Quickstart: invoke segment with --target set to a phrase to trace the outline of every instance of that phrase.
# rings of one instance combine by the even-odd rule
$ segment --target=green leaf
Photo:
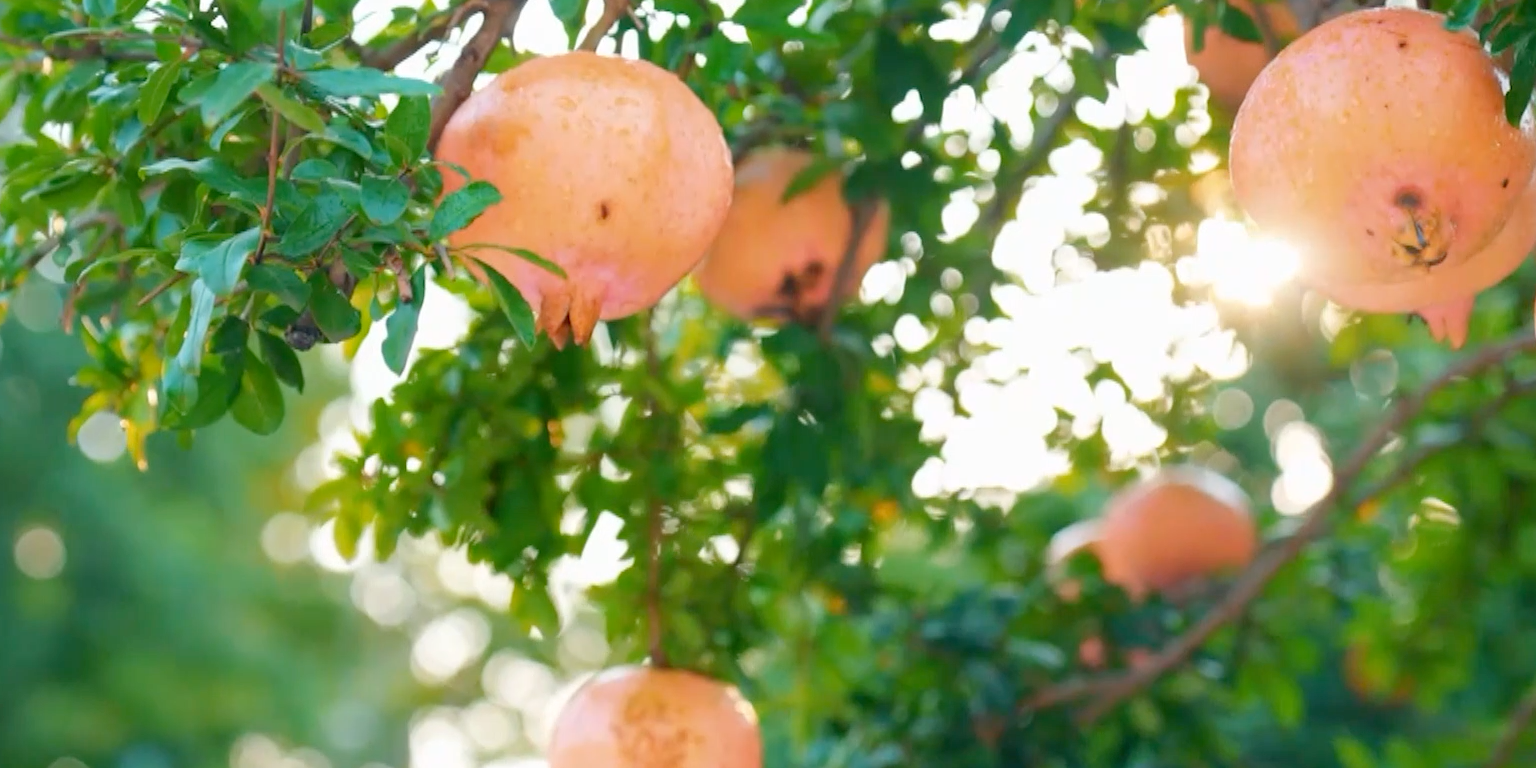
[[[402,97],[385,122],[384,129],[385,135],[399,140],[405,149],[407,157],[404,162],[408,164],[418,159],[425,153],[431,126],[431,109],[429,100],[421,96]]]
[[[208,126],[213,126],[248,99],[262,84],[271,82],[276,75],[276,65],[268,62],[238,61],[225,66],[212,83],[198,98],[203,122]]]
[[[273,294],[285,304],[297,310],[302,309],[309,300],[310,294],[310,286],[290,268],[267,263],[251,266],[246,273],[246,281],[252,289]]]
[[[183,244],[180,255],[175,267],[179,271],[199,277],[201,282],[218,297],[228,295],[239,281],[248,259],[254,251],[259,240],[260,230],[258,225],[238,234],[211,240],[206,239],[188,240]]]
[[[560,618],[554,603],[547,590],[542,584],[528,585],[519,584],[515,587],[509,606],[511,616],[525,632],[536,628],[544,638],[555,638],[560,632]]]
[[[300,393],[304,392],[305,380],[302,366],[295,351],[285,341],[273,334],[260,330],[256,336],[263,360],[272,368],[273,372],[280,381]]]
[[[301,76],[316,88],[330,95],[343,98],[377,96],[385,94],[398,94],[404,96],[436,96],[442,90],[432,83],[417,79],[400,77],[367,67],[358,67],[350,69],[336,69],[305,72]]]
[[[345,202],[337,192],[327,187],[312,197],[309,203],[283,233],[274,251],[286,257],[302,257],[312,254],[336,238],[346,226],[351,214]]]
[[[335,342],[350,338],[356,335],[361,328],[361,314],[348,300],[322,273],[318,272],[309,280],[312,295],[310,309],[316,324],[329,340]]]
[[[463,246],[454,250],[461,253],[479,249],[490,249],[499,250],[519,257],[555,275],[563,278],[568,277],[562,267],[527,249],[517,248],[491,243],[476,243]]]
[[[398,220],[403,213],[410,197],[410,189],[397,177],[366,174],[362,177],[360,199],[364,213],[375,224],[386,225]]]
[[[382,354],[387,366],[397,375],[403,375],[416,334],[422,305],[426,295],[425,266],[417,269],[411,277],[411,284],[413,296],[410,302],[400,301],[386,320],[385,325],[387,334],[382,344]]]
[[[323,133],[326,129],[326,125],[322,117],[310,107],[288,96],[272,83],[264,83],[257,87],[256,92],[267,105],[292,123],[311,133]]]
[[[556,17],[561,23],[564,28],[568,42],[573,41],[584,25],[589,0],[550,0],[550,7]]]
[[[536,331],[535,319],[529,303],[513,285],[500,273],[478,258],[470,256],[482,268],[500,307],[508,319],[519,338],[527,345],[532,345],[535,339]]]
[[[1253,18],[1241,10],[1227,3],[1217,3],[1218,15],[1217,21],[1222,31],[1230,36],[1243,41],[1255,43],[1263,43],[1263,35]]]
[[[183,61],[178,58],[162,64],[151,73],[140,92],[137,113],[140,122],[147,126],[153,125],[160,115],[167,100],[171,89],[178,79]]]
[[[215,190],[253,202],[264,201],[266,184],[265,179],[243,178],[230,166],[218,158],[203,158],[194,162],[178,158],[168,158],[140,168],[140,176],[147,177],[177,171],[186,171]]]
[[[475,180],[443,198],[433,216],[428,229],[428,239],[434,242],[440,240],[449,234],[464,228],[488,208],[502,200],[501,194],[494,185],[482,180]]]
[[[817,156],[814,160],[796,174],[790,181],[780,198],[780,203],[785,203],[803,192],[808,190],[829,173],[840,168],[841,162],[837,159],[824,156]]]
[[[113,16],[116,11],[116,7],[115,0],[84,0],[84,8],[88,15],[95,19],[107,19]]]
[[[1536,88],[1536,32],[1520,42],[1516,47],[1509,82],[1509,88],[1505,95],[1505,109],[1506,119],[1513,125],[1518,126],[1522,117],[1529,106],[1533,92]]]
[[[271,368],[254,353],[248,350],[245,358],[239,394],[231,407],[230,411],[236,422],[258,435],[269,435],[275,432],[283,423],[285,406],[284,399],[278,380]]]
[[[365,135],[343,124],[333,124],[328,126],[321,137],[350,151],[366,160],[373,157],[373,149]]]
[[[1458,0],[1446,15],[1445,27],[1450,30],[1459,30],[1468,27],[1474,20],[1484,4],[1484,0]]]
[[[1345,768],[1376,768],[1377,763],[1369,747],[1355,737],[1345,734],[1335,735],[1333,742],[1336,754],[1341,765]]]

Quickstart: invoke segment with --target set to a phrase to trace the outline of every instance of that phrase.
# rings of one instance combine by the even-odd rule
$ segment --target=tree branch
[[[604,9],[599,19],[593,27],[589,29],[578,45],[577,50],[595,52],[602,39],[619,20],[630,11],[630,0],[604,0]]]
[[[265,202],[261,210],[258,240],[251,263],[261,264],[270,236],[271,221],[275,202],[275,193],[279,166],[281,158],[281,145],[284,125],[282,117],[276,108],[270,108],[269,112],[271,123],[267,156],[268,174]],[[277,18],[278,36],[276,47],[277,64],[280,69],[285,66],[286,26],[286,10],[280,10]]]
[[[426,22],[406,36],[379,50],[363,50],[361,62],[366,66],[387,71],[393,69],[431,43],[444,40],[456,29],[460,27],[473,15],[486,12],[487,0],[470,0],[462,4],[431,15]]]
[[[1485,768],[1503,768],[1510,764],[1521,736],[1526,733],[1532,720],[1536,715],[1536,684],[1533,684],[1522,697],[1509,718],[1502,735],[1491,752],[1488,760],[1483,764]]]
[[[428,151],[434,152],[450,117],[472,93],[474,81],[484,67],[490,55],[504,36],[509,38],[526,0],[485,0],[485,6],[482,16],[482,24],[475,34],[463,47],[458,59],[442,81],[442,93],[433,105]]]
[[[651,663],[659,668],[669,666],[663,643],[663,620],[661,607],[660,560],[664,536],[663,522],[663,501],[652,481],[647,506],[646,585],[645,601],[647,617],[648,653]],[[663,378],[654,329],[654,312],[649,311],[643,316],[642,330],[647,374],[653,382],[661,382]],[[649,416],[654,421],[659,418],[660,405],[651,388],[646,387]]]
[[[1232,585],[1223,599],[1188,630],[1173,640],[1142,666],[1119,675],[1070,681],[1044,689],[1024,702],[1020,709],[1027,711],[1095,697],[1078,716],[1080,724],[1089,724],[1122,702],[1149,686],[1164,674],[1184,662],[1219,629],[1241,616],[1282,568],[1296,558],[1306,546],[1327,531],[1331,512],[1344,500],[1350,488],[1397,432],[1423,410],[1430,398],[1456,380],[1499,365],[1514,355],[1536,349],[1536,331],[1526,328],[1502,343],[1487,346],[1456,363],[1412,394],[1398,401],[1341,465],[1327,494],[1303,512],[1302,522],[1294,534],[1261,554]],[[1418,464],[1446,446],[1426,446],[1410,456],[1387,481],[1406,479]],[[1528,386],[1536,390],[1536,382],[1511,388],[1473,418],[1485,419]]]

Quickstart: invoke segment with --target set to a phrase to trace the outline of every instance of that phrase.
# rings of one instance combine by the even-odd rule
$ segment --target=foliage
[[[0,526],[7,544],[0,587],[0,764],[44,767],[66,757],[92,765],[229,765],[237,739],[254,733],[288,751],[307,748],[360,765],[371,760],[403,765],[402,729],[420,691],[407,677],[404,638],[380,630],[350,608],[335,576],[298,568],[275,569],[262,551],[263,509],[299,502],[281,481],[320,400],[300,398],[288,427],[265,440],[241,434],[232,423],[213,428],[212,439],[187,452],[171,444],[151,448],[156,472],[140,474],[131,464],[97,465],[67,444],[66,425],[81,404],[80,392],[58,386],[86,357],[58,332],[31,334],[12,324],[0,342]],[[11,563],[11,544],[35,530],[56,530],[64,545],[61,574],[39,579],[22,577]],[[312,368],[313,393],[336,392],[334,379]]]
[[[589,595],[604,613],[616,664],[650,655],[736,681],[761,711],[770,766],[897,766],[1470,765],[1487,759],[1535,670],[1523,659],[1533,532],[1517,515],[1532,487],[1529,345],[1500,347],[1455,378],[1439,378],[1453,357],[1399,317],[1339,318],[1291,290],[1261,312],[1220,304],[1252,364],[1235,382],[1189,368],[1148,389],[1112,352],[1118,333],[1173,355],[1172,341],[1144,333],[1144,305],[1096,307],[1104,333],[1069,327],[1037,310],[1017,273],[1032,258],[1065,290],[1094,274],[1165,276],[1181,306],[1208,301],[1209,290],[1175,274],[1191,252],[1229,116],[1209,113],[1197,88],[1181,90],[1171,107],[1099,122],[1086,115],[1121,108],[1116,66],[1142,47],[1141,23],[1163,6],[1247,40],[1261,40],[1252,18],[1223,2],[822,2],[753,0],[731,14],[696,0],[651,0],[615,21],[642,57],[683,73],[739,151],[772,140],[807,145],[847,172],[849,197],[886,196],[892,205],[891,288],[817,324],[754,328],[723,318],[685,283],[652,312],[602,325],[590,348],[555,349],[533,336],[531,310],[507,284],[481,287],[440,241],[497,199],[485,184],[436,200],[446,168],[430,158],[433,131],[475,72],[455,67],[438,86],[387,72],[470,17],[517,18],[509,0],[398,9],[377,38],[354,40],[350,0],[86,1],[19,0],[0,17],[10,69],[0,83],[30,142],[5,151],[0,300],[25,288],[44,258],[63,268],[88,361],[73,379],[91,392],[82,415],[108,408],[129,420],[136,459],[155,433],[199,434],[226,419],[258,435],[277,431],[304,380],[298,354],[321,342],[353,354],[373,323],[386,324],[385,361],[406,380],[371,409],[371,425],[336,479],[315,490],[308,511],[335,517],[338,549],[354,556],[365,529],[384,558],[404,533],[441,536],[516,580],[510,612],[538,655],[569,622],[547,592],[550,565],[579,551],[602,514],[616,515],[635,566]],[[1259,499],[1269,540],[1258,600],[1219,590],[1192,604],[1132,606],[1088,569],[1085,599],[1067,605],[1048,586],[1040,556],[1052,531],[1089,515],[1148,462],[1217,462]],[[913,478],[945,467],[941,442],[916,414],[925,398],[977,414],[975,388],[1019,373],[1003,342],[1060,334],[1075,340],[1058,364],[1085,368],[1084,392],[1118,393],[1164,432],[1148,455],[1125,455],[1095,416],[1056,406],[1045,434],[1071,466],[1048,480],[942,492]],[[1026,193],[1070,175],[1069,148],[1097,158],[1082,200],[1081,222],[1063,223],[1062,249],[1029,253],[1000,239]],[[1334,489],[1300,519],[1268,507],[1282,462],[1273,443],[1290,410],[1333,451]],[[1527,101],[1536,70],[1529,2],[1479,16],[1483,3],[1457,1],[1454,13],[1513,56],[1512,103]],[[430,278],[467,300],[478,318],[453,350],[412,350]],[[1482,297],[1471,338],[1480,347],[1508,333],[1532,298],[1529,269]],[[1370,677],[1389,685],[1405,670],[1415,685],[1411,704],[1366,703],[1339,683],[1339,655],[1357,644]],[[1096,633],[1118,648],[1172,643],[1152,671],[1082,670],[1075,648]],[[490,24],[468,42],[494,74],[522,59]],[[1222,428],[1211,404],[1235,389],[1264,417]],[[977,129],[941,124],[942,106],[976,101],[991,111]],[[597,9],[583,2],[552,2],[572,42]],[[980,23],[974,36],[933,32],[962,6]],[[1027,105],[989,101],[1009,80],[1029,82]],[[997,398],[1039,397],[1050,371],[1031,370],[1036,387],[996,388]],[[978,204],[970,227],[950,220],[955,199]],[[1018,61],[1062,62],[1033,81]],[[1020,441],[1019,474],[1040,459]]]

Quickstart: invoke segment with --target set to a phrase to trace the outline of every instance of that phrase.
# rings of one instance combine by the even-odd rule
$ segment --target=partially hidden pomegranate
[[[598,321],[624,317],[653,306],[698,263],[725,219],[732,195],[731,156],[721,128],[711,111],[674,74],[647,62],[578,51],[529,60],[503,73],[468,98],[447,123],[436,155],[499,187],[503,199],[448,239],[452,247],[465,249],[505,276],[537,310],[539,327],[558,346],[586,343]],[[504,249],[527,249],[562,267],[564,279]],[[444,171],[444,195],[466,184],[458,172]]]
[[[557,718],[546,755],[550,768],[761,768],[763,758],[761,736],[755,711],[735,688],[686,670],[631,666],[606,670],[587,682],[572,697]]]
[[[842,193],[842,175],[831,171],[785,202],[782,198],[792,181],[816,159],[807,151],[781,147],[765,147],[749,153],[736,168],[734,194],[728,216],[709,251],[694,273],[698,287],[708,301],[739,319],[752,320],[766,317],[806,321],[814,318],[835,300],[831,295],[835,276],[848,246],[853,224],[853,213]],[[850,292],[858,287],[861,278],[885,251],[889,227],[889,205],[881,201],[861,237],[847,285]]]
[[[1202,81],[1209,89],[1212,100],[1230,112],[1236,111],[1244,100],[1253,82],[1271,59],[1270,49],[1263,43],[1239,39],[1224,32],[1212,14],[1204,31],[1203,46],[1200,51],[1195,50],[1194,25],[1185,22],[1185,49],[1188,63],[1196,69]],[[1267,26],[1279,45],[1283,45],[1297,36],[1299,31],[1295,15],[1284,0],[1273,0],[1256,4],[1249,0],[1229,0],[1229,6],[1247,13],[1262,30]]]
[[[1509,274],[1530,249],[1532,173],[1536,168],[1536,122],[1528,111],[1517,129],[1504,116],[1504,77],[1472,32],[1445,30],[1443,14],[1394,6],[1350,12],[1319,25],[1286,47],[1259,75],[1238,112],[1231,134],[1230,171],[1235,198],[1257,225],[1294,245],[1301,253],[1300,279],[1324,296],[1347,308],[1370,312],[1423,312],[1435,332],[1453,340],[1464,337],[1472,297]]]
[[[1205,467],[1191,466],[1162,468],[1157,473],[1116,493],[1105,506],[1096,549],[1107,581],[1116,584],[1137,600],[1151,592],[1179,589],[1196,580],[1247,565],[1257,553],[1258,536],[1248,497],[1235,482]]]

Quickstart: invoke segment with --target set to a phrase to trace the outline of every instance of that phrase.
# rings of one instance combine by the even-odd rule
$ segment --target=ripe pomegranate
[[[1526,199],[1536,167],[1536,121],[1528,111],[1517,129],[1504,119],[1503,76],[1471,31],[1446,31],[1443,14],[1394,6],[1350,12],[1319,25],[1285,48],[1256,79],[1233,124],[1229,165],[1234,195],[1259,227],[1290,241],[1303,255],[1299,278],[1324,296],[1350,309],[1372,312],[1422,312],[1436,331],[1454,340],[1460,336],[1473,295],[1505,278],[1529,249],[1525,236],[1533,202]]]
[[[652,306],[699,262],[723,222],[731,200],[731,158],[721,128],[710,110],[675,75],[650,63],[577,51],[528,61],[501,74],[467,100],[447,123],[436,155],[499,187],[503,199],[448,239],[451,246],[465,249],[505,276],[537,310],[539,326],[559,348],[570,338],[585,345],[599,319],[619,319]],[[562,267],[564,279],[498,247],[469,247],[482,244],[529,250]],[[444,195],[464,186],[462,175],[444,172]]]
[[[780,147],[765,147],[747,154],[736,170],[734,195],[728,215],[708,254],[693,273],[700,290],[710,302],[743,321],[771,316],[806,321],[814,318],[832,302],[833,283],[852,230],[852,212],[842,193],[842,177],[833,171],[787,201],[781,200],[792,180],[815,160],[808,151]],[[847,286],[852,291],[863,275],[884,253],[889,229],[889,205],[881,200],[861,239]]]
[[[1254,81],[1270,60],[1270,51],[1264,43],[1239,39],[1224,32],[1212,17],[1205,30],[1202,50],[1195,51],[1194,25],[1185,23],[1185,50],[1188,63],[1196,69],[1201,80],[1209,89],[1212,101],[1231,112],[1239,108]],[[1299,34],[1297,18],[1284,0],[1272,0],[1255,4],[1250,0],[1230,0],[1229,6],[1250,15],[1262,30],[1267,26],[1282,46]]]
[[[1259,538],[1246,494],[1232,481],[1204,467],[1190,466],[1161,469],[1157,474],[1120,491],[1108,502],[1102,520],[1097,550],[1107,580],[1120,586],[1136,600],[1153,591],[1176,590],[1199,578],[1246,565],[1255,556]]]
[[[632,666],[605,670],[580,688],[559,715],[546,753],[550,768],[762,768],[762,744],[755,711],[735,688],[684,670]]]

